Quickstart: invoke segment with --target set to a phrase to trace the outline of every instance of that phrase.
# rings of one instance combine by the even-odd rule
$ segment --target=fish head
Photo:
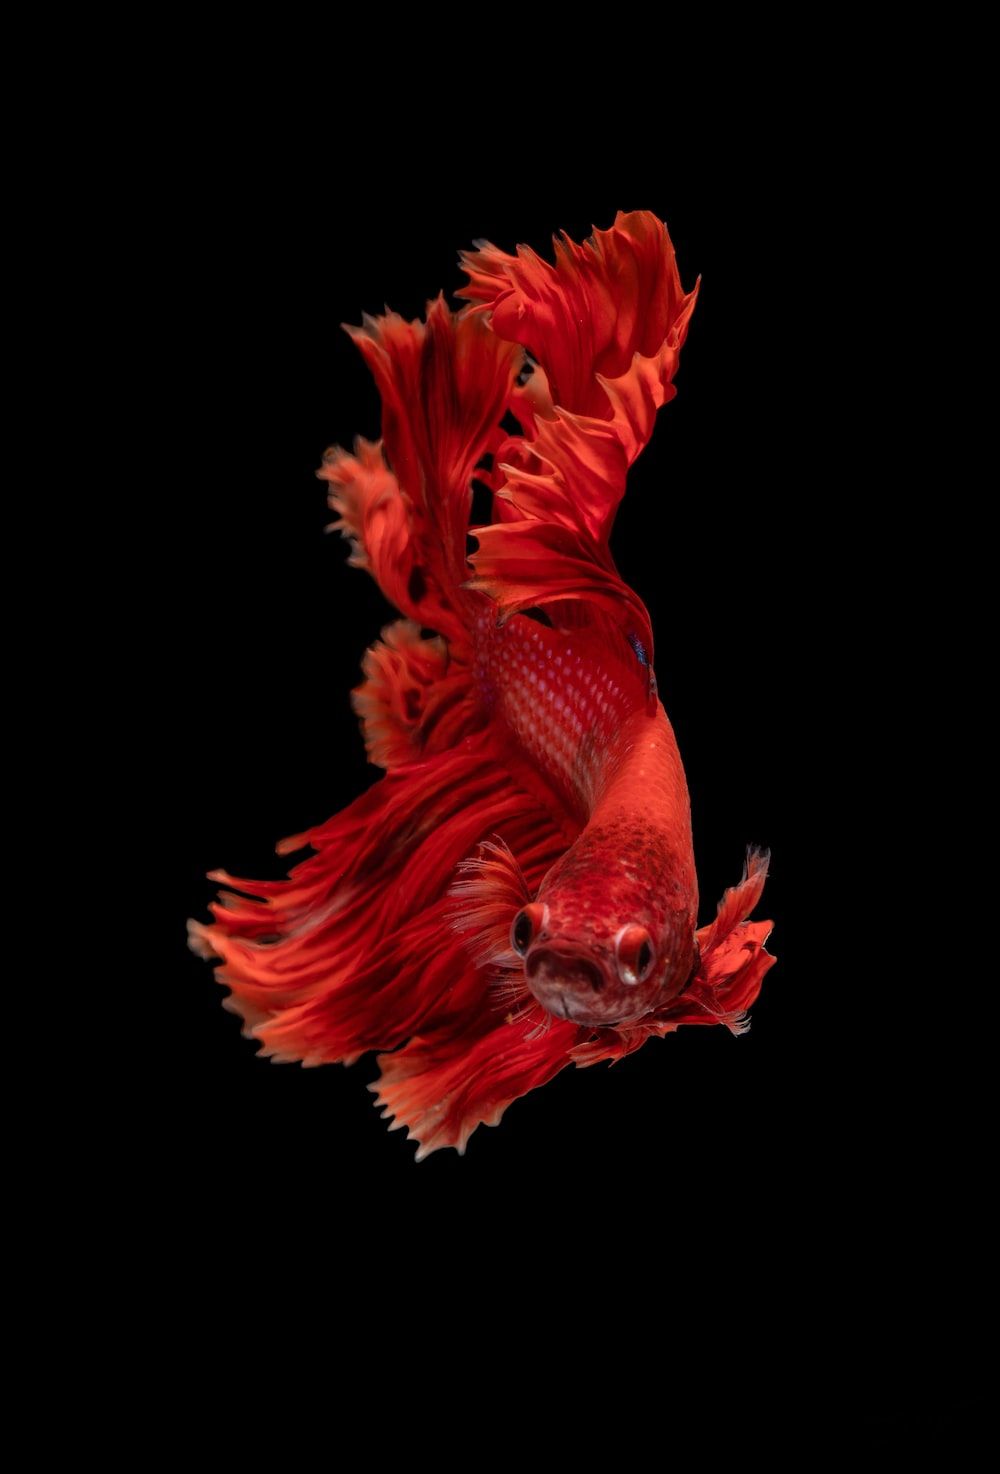
[[[620,914],[608,914],[607,908],[589,925],[576,906],[563,909],[556,894],[546,901],[538,900],[522,908],[514,918],[510,936],[512,949],[522,958],[526,986],[546,1011],[584,1026],[612,1027],[636,1022],[677,995],[693,973],[696,959],[694,929],[683,916],[670,918],[666,924],[651,916],[627,919]]]

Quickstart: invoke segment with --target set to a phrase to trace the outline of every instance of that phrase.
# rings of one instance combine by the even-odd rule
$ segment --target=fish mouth
[[[599,992],[604,985],[604,977],[597,964],[585,957],[573,954],[559,952],[550,948],[543,948],[531,952],[526,960],[525,971],[530,985],[537,981],[548,993],[553,987],[557,980],[563,991],[580,989]]]
[[[622,1020],[622,1000],[608,995],[605,975],[596,961],[578,953],[543,947],[529,953],[525,961],[525,978],[531,992],[548,1013],[583,1026],[598,1027],[613,1027]]]
[[[640,1013],[625,1018],[618,1010],[606,1015],[583,1006],[561,993],[537,998],[543,1008],[555,1017],[567,1020],[581,1027],[611,1029],[628,1026],[637,1022],[644,1014]]]
[[[576,1009],[566,1000],[564,995],[560,995],[561,1017],[584,1027],[593,1027],[614,1028],[627,1021],[620,1018],[608,1018],[581,1010]]]

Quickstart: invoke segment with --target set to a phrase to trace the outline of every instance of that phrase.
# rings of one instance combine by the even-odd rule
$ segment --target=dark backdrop
[[[185,157],[168,182],[156,236],[157,274],[140,306],[159,361],[150,369],[148,488],[157,496],[156,676],[149,711],[150,791],[162,869],[148,902],[144,979],[166,1056],[151,1067],[160,1123],[155,1148],[162,1212],[222,1272],[233,1244],[275,1234],[274,1224],[310,1225],[324,1276],[372,1275],[403,1297],[425,1272],[478,1287],[502,1303],[509,1287],[566,1281],[596,1298],[701,1281],[745,1307],[743,1332],[752,1337],[777,1314],[779,1339],[794,1351],[826,1325],[851,1348],[834,1398],[869,1430],[894,1427],[915,1406],[912,1380],[901,1369],[923,1326],[976,1294],[957,1248],[970,1221],[968,1177],[977,1151],[955,1130],[954,1083],[961,1076],[944,1040],[915,1054],[907,998],[907,965],[885,944],[886,895],[903,857],[891,849],[870,766],[881,748],[872,699],[885,635],[867,599],[877,558],[869,532],[879,518],[871,493],[858,490],[853,442],[859,397],[876,370],[848,348],[850,296],[828,198],[851,205],[840,179],[821,199],[780,152],[730,141],[727,154],[695,171],[650,146],[631,163],[556,171],[499,160],[488,171],[449,156],[446,145],[390,160],[355,157],[342,126],[336,146],[307,154],[271,148],[264,136]],[[444,1150],[417,1167],[402,1132],[388,1134],[364,1086],[375,1076],[374,1062],[306,1071],[259,1061],[221,1001],[208,966],[185,951],[184,921],[204,914],[214,865],[251,877],[281,874],[275,840],[324,819],[372,782],[348,699],[363,651],[392,613],[364,573],[348,568],[341,539],[325,537],[325,486],[313,476],[324,448],[379,431],[377,397],[357,352],[339,327],[387,304],[408,315],[458,284],[457,251],[482,235],[509,249],[522,240],[543,252],[561,227],[578,240],[621,208],[651,208],[668,221],[685,286],[704,278],[678,380],[654,439],[634,470],[612,544],[623,573],[651,608],[665,707],[675,725],[691,789],[704,921],[739,873],[746,844],[769,845],[774,856],[761,914],[773,918],[776,955],[747,1036],[684,1029],[615,1067],[565,1072],[513,1106],[497,1130],[480,1128],[463,1160]],[[296,1276],[298,1254],[278,1230],[264,1276]],[[925,1242],[929,1206],[952,1203],[945,1240]],[[948,1412],[938,1390],[921,1414]],[[829,1380],[810,1385],[829,1412]],[[786,1386],[760,1416],[778,1416]],[[200,1225],[217,1224],[213,1252]]]
[[[771,1168],[788,1171],[799,1139],[786,1104],[805,1089],[819,1131],[829,1117],[816,1076],[831,1060],[825,1017],[835,958],[814,952],[814,863],[835,820],[826,775],[825,714],[814,702],[813,661],[830,658],[828,614],[816,594],[817,564],[800,547],[816,538],[804,465],[815,465],[813,409],[798,380],[810,372],[806,243],[747,213],[745,201],[706,200],[704,190],[623,183],[566,189],[545,203],[470,197],[364,201],[290,200],[279,178],[227,179],[199,200],[197,257],[180,271],[164,326],[190,343],[167,529],[176,540],[161,737],[171,754],[172,828],[177,846],[174,1007],[184,1018],[185,1078],[204,1093],[204,1152],[222,1115],[252,1116],[254,1130],[336,1155],[370,1180],[400,1181],[419,1194],[460,1183],[467,1192],[502,1173],[579,1172],[602,1160],[615,1174],[686,1161],[699,1178],[710,1176],[708,1156],[738,1157],[759,1132]],[[274,840],[328,817],[374,780],[348,701],[363,651],[392,613],[370,579],[347,566],[344,542],[324,535],[326,486],[313,475],[325,446],[378,432],[378,398],[361,359],[339,324],[389,305],[412,316],[432,293],[460,285],[457,251],[478,236],[546,251],[558,227],[580,239],[621,208],[651,207],[668,220],[686,287],[701,273],[704,284],[677,381],[678,398],[662,412],[654,441],[635,467],[615,531],[614,550],[624,576],[647,600],[655,627],[660,691],[677,732],[691,788],[704,920],[740,873],[747,843],[769,845],[774,859],[763,914],[774,917],[778,965],[768,979],[745,1041],[718,1030],[692,1030],[646,1049],[622,1067],[569,1073],[510,1110],[499,1131],[479,1130],[463,1163],[444,1152],[413,1171],[411,1145],[384,1130],[363,1087],[373,1068],[308,1072],[261,1063],[224,1013],[208,968],[183,952],[182,922],[214,893],[202,872],[219,864],[240,875],[278,875]]]

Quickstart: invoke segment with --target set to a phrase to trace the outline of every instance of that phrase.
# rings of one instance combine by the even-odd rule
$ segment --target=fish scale
[[[493,605],[485,604],[473,619],[474,674],[481,697],[493,717],[501,719],[526,757],[546,773],[587,826],[576,845],[546,878],[538,897],[549,906],[550,932],[558,936],[561,948],[597,958],[603,969],[614,968],[613,939],[628,924],[645,928],[657,943],[657,964],[649,985],[634,996],[648,1005],[674,995],[687,981],[693,962],[697,899],[687,784],[672,728],[661,703],[648,710],[646,678],[638,659],[629,651],[630,665],[609,664],[607,642],[587,630],[560,631],[518,614],[498,625]]]
[[[589,815],[608,772],[615,749],[615,739],[628,715],[643,698],[644,684],[623,672],[605,669],[599,650],[581,633],[568,634],[553,628],[540,630],[537,622],[519,615],[498,626],[494,607],[484,602],[474,621],[474,674],[484,703],[500,716],[526,754],[553,779],[576,810]]]

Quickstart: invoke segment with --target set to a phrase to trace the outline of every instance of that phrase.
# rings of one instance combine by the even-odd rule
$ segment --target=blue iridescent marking
[[[644,666],[649,666],[649,660],[644,646],[638,636],[630,632],[627,636],[628,641],[641,664]]]

